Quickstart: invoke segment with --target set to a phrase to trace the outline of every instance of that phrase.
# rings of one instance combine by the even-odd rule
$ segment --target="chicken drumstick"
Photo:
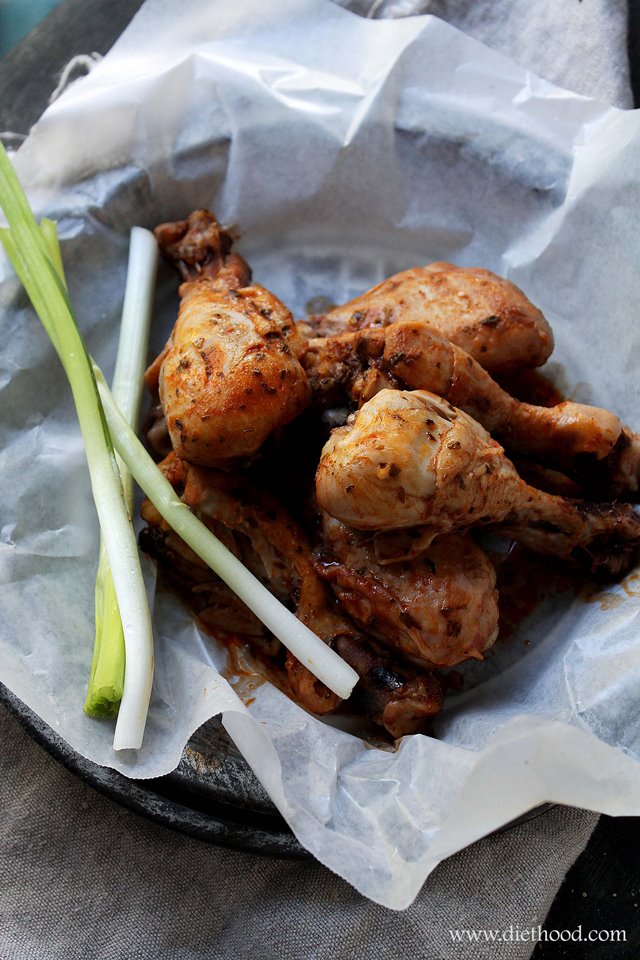
[[[590,569],[616,574],[628,568],[640,544],[640,520],[627,504],[595,504],[546,494],[524,483],[500,446],[477,421],[428,391],[382,390],[362,407],[347,426],[335,429],[323,450],[315,481],[319,506],[339,520],[358,529],[388,531],[416,527],[421,528],[420,548],[424,550],[438,535],[490,524],[536,551],[564,557],[578,555],[589,561]]]
[[[384,281],[360,296],[321,315],[310,316],[301,326],[308,336],[332,336],[368,327],[385,326],[395,322],[409,320],[422,324],[461,347],[487,370],[501,372],[539,366],[547,360],[553,349],[553,336],[550,326],[542,314],[514,284],[484,269],[458,267],[442,261],[404,271]]]
[[[426,720],[441,709],[444,692],[439,678],[427,670],[416,671],[396,664],[389,655],[375,650],[346,617],[340,615],[325,583],[315,570],[310,546],[303,532],[277,501],[242,477],[230,473],[193,466],[171,453],[159,467],[188,505],[225,544],[286,604],[295,607],[298,617],[326,642],[332,644],[361,676],[355,694],[370,717],[395,737],[424,730]],[[141,512],[149,526],[141,535],[142,548],[166,563],[170,576],[191,599],[205,625],[259,637],[263,629],[256,619],[167,526],[149,500],[144,502]],[[285,660],[286,679],[297,702],[317,715],[334,711],[341,701],[289,652]]]
[[[331,402],[340,390],[350,393],[352,401],[362,404],[386,385],[429,390],[457,406],[514,449],[535,457],[565,460],[579,453],[588,453],[600,460],[610,454],[621,433],[621,423],[615,415],[604,409],[566,401],[553,407],[541,407],[518,401],[503,390],[483,367],[461,348],[437,335],[420,323],[414,321],[393,324],[381,329],[367,329],[330,338],[315,338],[308,343],[300,360],[307,373],[315,400],[322,403],[324,396]]]
[[[194,464],[214,465],[255,454],[271,432],[294,419],[310,401],[310,387],[295,354],[297,335],[291,314],[277,298],[262,286],[249,286],[250,272],[243,258],[230,252],[232,240],[209,212],[200,209],[184,221],[161,225],[155,231],[161,250],[183,276],[179,316],[165,348],[147,372],[146,381],[152,390],[157,386],[174,450]]]

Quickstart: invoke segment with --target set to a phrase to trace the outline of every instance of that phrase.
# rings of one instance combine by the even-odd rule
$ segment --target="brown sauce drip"
[[[522,624],[548,597],[563,593],[582,599],[585,588],[584,574],[572,565],[554,558],[536,554],[514,543],[506,555],[490,554],[497,571],[497,586],[499,593],[499,633],[497,643],[509,642]],[[524,644],[531,642],[525,639]]]
[[[528,371],[521,371],[511,376],[506,375],[499,378],[500,386],[519,401],[546,407],[554,406],[566,400],[566,393],[561,386],[556,386],[549,376],[544,374],[537,370]]]
[[[603,611],[616,609],[631,599],[640,597],[640,571],[636,570],[629,574],[616,585],[622,588],[622,593],[607,590],[596,584],[588,584],[584,586],[581,598],[588,603],[597,603]]]
[[[227,661],[220,674],[226,679],[243,702],[248,706],[253,702],[255,690],[268,679],[267,674],[270,665],[266,662],[262,663],[258,659],[253,645],[237,636],[231,635],[223,636],[222,631],[215,634],[215,638],[224,644],[227,654]],[[201,628],[206,629],[201,622]],[[214,635],[208,631],[210,636]]]
[[[248,638],[208,626],[199,619],[199,628],[214,640],[223,644],[227,653],[227,661],[220,672],[247,707],[254,701],[256,690],[268,681],[291,699],[295,700],[283,664],[279,661],[284,659],[284,652],[281,647],[278,657],[272,656],[266,649],[262,648],[260,638]]]

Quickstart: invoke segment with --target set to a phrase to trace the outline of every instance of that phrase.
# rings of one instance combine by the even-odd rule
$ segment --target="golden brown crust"
[[[471,658],[482,659],[483,654],[495,641],[498,631],[498,599],[495,570],[488,557],[469,537],[451,536],[439,537],[422,556],[410,562],[383,566],[377,562],[373,545],[366,538],[325,514],[322,519],[326,553],[317,564],[318,571],[330,582],[344,609],[361,627],[371,632],[391,648],[426,666],[449,667]]]
[[[422,323],[461,347],[486,369],[494,372],[539,366],[547,360],[553,349],[553,336],[550,326],[542,314],[514,284],[485,269],[458,267],[441,261],[424,267],[412,268],[387,279],[362,295],[322,315],[309,317],[308,325],[319,336],[330,336],[369,327],[384,326],[401,321],[410,320]]]
[[[271,433],[297,417],[310,401],[310,386],[295,354],[299,339],[290,312],[271,292],[257,285],[249,286],[250,271],[242,257],[230,252],[232,239],[209,211],[199,209],[184,221],[160,225],[155,232],[164,255],[179,271],[184,281],[180,287],[181,305],[174,329],[160,356],[150,365],[145,378],[151,390],[157,387],[172,445],[178,454],[193,463],[211,466],[254,455]]]
[[[262,288],[244,288],[237,291],[218,286],[215,282],[201,280],[183,285],[184,292],[178,319],[162,364],[159,379],[159,392],[173,446],[178,454],[191,462],[204,465],[215,465],[233,458],[250,456],[258,450],[270,434],[299,415],[311,399],[309,384],[287,341],[292,325],[291,315],[274,296]]]
[[[315,568],[310,543],[303,531],[276,499],[237,474],[193,466],[172,453],[158,465],[181,498],[243,563],[284,602],[296,610],[296,615],[324,641],[332,645],[347,644],[350,661],[362,678],[357,690],[364,710],[394,736],[424,729],[425,720],[442,706],[442,684],[428,672],[397,667],[387,654],[374,652],[352,623],[338,608],[330,589]],[[171,564],[170,575],[182,591],[186,592],[204,623],[257,637],[264,632],[256,618],[169,528],[150,501],[144,501],[141,512],[148,525],[142,544],[159,559]],[[284,664],[289,693],[307,710],[320,715],[336,709],[341,700],[313,676],[292,654],[287,653]]]
[[[425,391],[383,390],[365,404],[346,426],[335,430],[323,450],[316,476],[317,503],[332,516],[357,529],[375,531],[379,557],[390,563],[405,555],[417,555],[410,538],[395,544],[396,531],[419,527],[421,552],[439,535],[489,525],[538,552],[566,558],[573,556],[582,558],[594,572],[615,576],[632,565],[640,547],[640,519],[628,504],[592,503],[550,495],[525,484],[500,446],[479,423],[441,398]]]
[[[460,347],[416,321],[403,321],[381,328],[370,328],[329,338],[313,338],[300,359],[310,381],[316,405],[329,404],[342,394],[358,406],[388,386],[429,390],[463,410],[509,447],[535,457],[548,458],[564,464],[577,454],[589,454],[600,460],[611,453],[621,433],[621,423],[615,415],[601,408],[566,401],[551,407],[537,406],[519,401],[504,391],[485,369]]]

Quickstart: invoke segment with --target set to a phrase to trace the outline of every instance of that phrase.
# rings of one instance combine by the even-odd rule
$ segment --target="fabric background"
[[[517,828],[485,839],[442,864],[429,879],[412,908],[398,914],[370,903],[319,864],[278,860],[224,850],[181,836],[119,807],[67,772],[38,747],[4,708],[0,708],[0,807],[2,822],[0,845],[0,958],[8,960],[73,960],[90,956],[122,960],[183,960],[240,958],[293,960],[409,956],[414,960],[455,960],[462,957],[525,958],[532,954],[532,943],[455,944],[449,931],[456,928],[499,929],[534,927],[541,924],[569,867],[585,846],[598,819],[594,813],[558,807]],[[627,107],[632,105],[627,54],[627,8],[625,0],[342,0],[342,4],[365,16],[403,16],[429,12],[441,17],[543,76],[580,93]]]
[[[404,913],[373,905],[319,864],[275,859],[212,847],[159,826],[121,808],[73,776],[36,746],[2,707],[0,721],[4,747],[0,791],[4,836],[0,858],[0,956],[5,960],[81,960],[92,957],[120,960],[333,960],[408,957],[413,960],[451,958],[527,958],[531,944],[474,945],[453,943],[448,928],[536,927],[541,924],[565,872],[587,843],[597,815],[560,807],[516,829],[487,838],[442,864],[430,877],[417,901]]]
[[[627,48],[628,0],[336,0],[343,6],[364,16],[391,17],[430,13],[445,20],[494,49],[503,53],[535,73],[570,90],[626,108],[633,106],[629,77]]]

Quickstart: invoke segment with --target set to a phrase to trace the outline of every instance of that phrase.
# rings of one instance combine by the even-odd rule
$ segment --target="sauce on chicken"
[[[159,226],[155,232],[165,257],[175,265],[183,277],[178,318],[164,350],[146,373],[150,389],[157,387],[174,451],[190,462],[210,466],[255,455],[269,435],[298,416],[310,401],[311,392],[307,378],[294,353],[298,336],[289,310],[264,287],[249,284],[250,269],[241,257],[230,253],[231,239],[211,214],[199,210],[186,221]]]
[[[157,402],[148,439],[163,458],[159,466],[182,499],[272,592],[356,670],[360,679],[348,704],[392,738],[427,731],[455,682],[455,667],[467,660],[483,660],[499,636],[503,642],[557,577],[567,570],[567,582],[583,584],[588,577],[618,578],[630,569],[640,549],[640,520],[629,502],[640,488],[640,437],[608,410],[562,400],[533,369],[546,361],[554,346],[546,318],[515,285],[487,271],[437,263],[400,273],[344,305],[295,322],[287,307],[263,286],[252,283],[249,264],[232,249],[232,238],[211,213],[200,209],[184,220],[156,228],[163,255],[180,273],[180,310],[167,344],[145,376]],[[141,547],[154,557],[208,630],[230,645],[232,671],[249,648],[260,671],[311,713],[321,716],[346,706],[280,645],[261,623],[172,531],[149,502],[143,503]],[[518,542],[500,564],[483,544],[486,529],[501,543]]]

